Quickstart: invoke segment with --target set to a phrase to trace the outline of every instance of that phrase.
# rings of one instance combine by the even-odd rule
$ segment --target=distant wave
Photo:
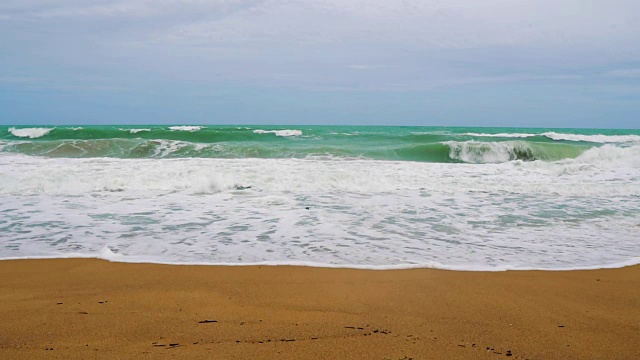
[[[13,136],[27,138],[38,138],[44,136],[53,130],[54,128],[12,128],[7,129]]]
[[[201,130],[204,127],[202,126],[172,126],[168,128],[172,131],[187,131],[192,132]]]
[[[276,136],[285,137],[298,136],[302,135],[302,131],[300,130],[261,130],[260,129],[252,131],[257,134],[263,134],[272,133],[276,135]]]
[[[559,140],[578,141],[598,143],[621,143],[640,142],[640,135],[603,135],[599,134],[593,135],[568,134],[552,132],[547,132],[540,135],[550,138],[550,139],[554,140]]]
[[[299,158],[361,159],[450,163],[490,164],[517,161],[539,161],[552,162],[567,159],[575,159],[591,148],[602,148],[603,156],[612,155],[615,150],[604,147],[610,145],[623,149],[640,145],[640,132],[618,130],[595,135],[593,130],[570,134],[561,129],[549,132],[514,129],[463,130],[449,135],[418,134],[399,128],[377,129],[351,127],[319,128],[282,128],[194,126],[134,126],[89,126],[82,129],[71,127],[4,127],[0,132],[0,139],[4,142],[0,148],[0,153],[13,153],[34,156],[57,157],[169,158]],[[352,141],[355,134],[359,141]]]
[[[551,132],[546,132],[541,134],[525,133],[498,133],[494,134],[488,133],[463,133],[459,135],[478,137],[514,138],[525,138],[539,136],[545,137],[557,141],[572,141],[581,142],[604,143],[625,143],[640,142],[640,135],[610,135],[596,134],[592,135],[574,134]]]
[[[471,136],[478,137],[491,137],[512,138],[523,138],[537,136],[536,134],[522,133],[500,133],[496,134],[482,133],[462,133],[461,135]]]
[[[139,129],[118,129],[122,131],[127,131],[133,134],[141,132],[148,132],[152,130],[147,128],[146,128],[143,128]]]
[[[463,133],[459,135],[478,137],[513,138],[526,138],[538,136],[545,137],[557,141],[572,141],[581,142],[604,143],[625,143],[640,142],[640,136],[636,135],[608,135],[598,134],[592,135],[572,134],[552,132],[546,132],[541,134],[525,133],[498,133],[494,134],[488,133]]]

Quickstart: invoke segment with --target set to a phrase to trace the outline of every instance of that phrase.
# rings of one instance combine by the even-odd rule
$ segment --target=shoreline
[[[51,259],[47,260],[0,260],[0,316],[3,320],[0,335],[0,357],[13,359],[78,358],[130,358],[153,359],[164,357],[191,359],[220,358],[297,359],[301,358],[382,359],[494,359],[508,357],[519,359],[619,359],[640,357],[640,345],[634,340],[640,332],[640,266],[597,270],[473,272],[430,269],[389,270],[368,270],[283,266],[210,266],[118,263],[94,259]]]
[[[518,268],[510,265],[494,268],[486,268],[473,266],[465,268],[440,264],[428,264],[378,265],[361,265],[320,263],[299,261],[285,262],[273,262],[269,261],[250,263],[216,263],[194,262],[169,262],[142,260],[121,260],[110,258],[108,256],[121,256],[111,252],[106,256],[74,255],[61,257],[54,255],[50,256],[16,257],[0,258],[0,262],[7,261],[62,260],[95,260],[121,264],[141,264],[166,266],[245,267],[292,267],[346,270],[381,271],[424,270],[431,270],[461,272],[473,272],[490,273],[531,271],[554,272],[590,271],[620,269],[629,267],[640,266],[640,258],[604,265],[599,265],[576,267],[543,268],[527,267]]]

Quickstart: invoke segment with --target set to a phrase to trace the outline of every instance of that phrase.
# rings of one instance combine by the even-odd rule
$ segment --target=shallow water
[[[474,129],[338,127],[262,127],[92,128],[85,135],[67,136],[88,128],[20,129],[7,127],[0,148],[0,258],[45,257],[99,257],[118,261],[221,264],[253,264],[258,263],[377,268],[429,267],[468,270],[541,269],[578,269],[621,266],[640,262],[640,135],[630,130],[576,131],[545,129]],[[256,155],[212,156],[212,147],[263,150]],[[131,143],[148,144],[169,143],[129,157]],[[207,136],[219,130],[243,133],[245,138]],[[416,148],[415,152],[403,153],[397,149]],[[322,146],[326,153],[311,151]],[[200,133],[197,143],[191,136]]]

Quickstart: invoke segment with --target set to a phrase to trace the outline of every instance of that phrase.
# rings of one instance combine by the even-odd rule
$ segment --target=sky
[[[180,0],[1,0],[0,5],[0,124],[313,124],[640,128],[640,0]]]

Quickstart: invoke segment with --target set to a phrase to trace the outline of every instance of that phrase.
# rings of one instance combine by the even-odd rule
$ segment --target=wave
[[[141,132],[149,132],[152,130],[148,128],[143,128],[137,129],[133,128],[135,129],[118,129],[122,131],[127,131],[132,134],[135,134]]]
[[[370,267],[446,267],[471,270],[544,269],[601,267],[638,260],[638,225],[637,211],[639,167],[604,168],[620,162],[637,162],[640,146],[622,147],[608,145],[588,150],[576,158],[557,162],[517,161],[487,166],[362,160],[337,162],[290,159],[164,159],[160,160],[98,159],[53,159],[1,154],[0,159],[0,191],[8,223],[0,247],[0,257],[54,256],[63,257],[74,253],[104,257],[114,261],[255,264],[275,263]],[[570,174],[550,170],[591,162],[582,173]]]
[[[486,166],[463,164],[450,165],[396,161],[379,161],[367,159],[354,159],[338,161],[330,158],[278,159],[241,159],[173,158],[129,160],[108,158],[92,159],[57,159],[0,155],[0,168],[7,169],[0,173],[0,194],[35,194],[70,195],[97,192],[122,192],[159,191],[169,193],[208,194],[243,191],[260,197],[259,201],[276,204],[289,203],[291,199],[281,198],[281,192],[296,191],[321,193],[332,192],[351,192],[360,194],[381,193],[407,190],[489,192],[560,194],[568,196],[640,196],[640,190],[637,185],[640,174],[640,146],[622,148],[609,145],[589,150],[576,158],[552,162],[534,161],[530,162],[516,161]],[[189,151],[178,144],[167,144],[163,151]],[[481,173],[488,174],[483,180],[474,176]],[[450,187],[452,180],[458,183],[454,189]]]
[[[591,148],[580,155],[575,160],[580,163],[597,164],[606,167],[622,167],[630,169],[633,168],[640,168],[640,145],[636,145],[628,147],[619,147],[612,144],[607,144],[600,147]]]
[[[551,132],[547,132],[540,135],[542,135],[553,140],[559,140],[578,141],[582,142],[603,143],[627,143],[640,142],[640,135],[606,135],[598,134],[592,135],[570,134]]]
[[[531,133],[480,133],[467,132],[458,135],[477,137],[504,138],[518,138],[543,137],[556,141],[572,141],[576,142],[607,143],[629,143],[640,142],[640,135],[613,135],[595,134],[591,135],[550,132],[546,132],[537,134]]]
[[[203,126],[172,126],[168,128],[172,131],[185,131],[194,132],[203,129]]]
[[[306,143],[294,142],[253,141],[233,140],[222,142],[197,142],[168,139],[150,139],[141,137],[131,138],[114,138],[98,139],[3,142],[1,151],[5,153],[16,153],[35,156],[79,158],[101,157],[124,158],[313,158],[391,160],[446,163],[451,162],[459,162],[479,164],[486,163],[502,163],[516,160],[531,161],[537,160],[554,161],[569,158],[575,158],[590,148],[589,146],[557,143],[536,143],[524,141],[487,142],[469,141],[464,142],[452,141],[436,143],[383,146],[376,142],[358,143],[342,143],[338,145],[328,144],[315,140]]]
[[[537,160],[554,161],[570,158],[575,158],[588,149],[588,147],[584,147],[560,144],[536,143],[521,141],[489,142],[467,141],[464,142],[452,141],[442,143],[449,147],[449,155],[450,159],[468,163],[480,164],[487,163],[502,163],[516,160],[531,161]]]
[[[490,137],[511,138],[524,138],[537,136],[536,134],[524,133],[499,133],[495,134],[485,133],[463,133],[459,135],[461,135],[477,137]]]
[[[306,158],[359,159],[450,163],[469,163],[478,164],[541,160],[547,162],[576,158],[592,148],[603,148],[606,153],[609,144],[619,148],[627,148],[640,144],[632,141],[640,138],[634,131],[626,135],[618,131],[617,135],[593,135],[563,134],[552,132],[536,134],[532,131],[518,132],[503,131],[492,134],[488,131],[460,131],[449,135],[425,133],[419,134],[400,128],[360,130],[356,127],[334,128],[311,127],[306,130],[278,128],[251,128],[232,126],[223,127],[183,126],[114,127],[108,126],[90,126],[82,129],[73,127],[29,128],[5,128],[0,134],[1,145],[0,153],[16,153],[34,156],[79,158],[100,157],[123,158]],[[290,141],[294,136],[297,141]]]
[[[259,130],[254,130],[253,133],[260,134],[267,134],[271,133],[277,135],[275,136],[285,137],[298,136],[302,135],[302,131],[300,130],[265,130],[257,129]]]
[[[45,136],[55,128],[16,128],[12,127],[7,130],[15,137],[28,138],[39,138]]]

